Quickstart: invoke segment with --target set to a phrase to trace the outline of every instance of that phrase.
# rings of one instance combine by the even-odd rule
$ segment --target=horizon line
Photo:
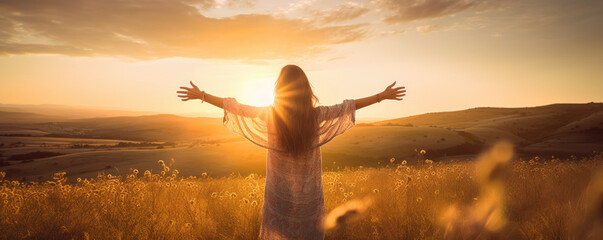
[[[136,110],[113,108],[109,107],[76,105],[58,104],[47,103],[37,104],[27,104],[5,103],[0,103],[0,107],[3,105],[39,106],[37,107],[48,106],[53,106],[69,108],[80,108],[89,110],[112,111],[118,111],[136,113],[141,113],[143,114],[127,116],[123,115],[109,116],[110,117],[137,117],[144,116],[167,115],[173,115],[181,117],[194,118],[221,118],[220,114],[203,114],[192,112],[182,112],[178,113],[174,112],[159,112],[143,110]],[[461,109],[441,111],[436,111],[426,112],[410,115],[390,118],[386,117],[359,117],[357,122],[361,123],[385,121],[433,113],[438,113],[462,111],[467,110],[481,108],[534,108],[554,105],[573,104],[602,104],[602,101],[590,101],[588,102],[562,102],[531,106],[516,107],[484,106],[480,106]],[[27,111],[16,111],[22,113],[33,113],[43,115],[53,116],[54,115],[43,114]],[[106,117],[91,117],[94,118],[108,118]],[[16,112],[14,111],[3,111],[0,109],[3,112]]]

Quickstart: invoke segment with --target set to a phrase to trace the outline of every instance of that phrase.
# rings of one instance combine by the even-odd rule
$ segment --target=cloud
[[[314,17],[316,21],[317,21],[323,24],[332,23],[343,22],[355,19],[365,15],[369,12],[369,8],[361,4],[350,2],[338,5],[334,8],[326,10],[308,10]]]
[[[149,59],[175,57],[235,59],[277,59],[312,55],[322,51],[330,45],[358,41],[365,37],[366,33],[361,24],[332,26],[322,26],[297,19],[281,18],[266,14],[252,14],[238,15],[226,18],[212,18],[201,15],[200,11],[220,6],[233,6],[240,3],[234,1],[192,0],[80,0],[68,1],[46,0],[8,1],[0,0],[0,55],[13,54],[61,54],[75,56],[122,56],[140,59]],[[241,1],[242,7],[251,4],[255,1]]]
[[[380,33],[379,32],[379,36],[383,37],[390,36],[395,36],[400,35],[406,33],[406,31],[405,29],[402,29],[398,30],[384,31]]]
[[[434,19],[459,13],[472,8],[480,4],[476,1],[458,0],[377,0],[374,2],[384,10],[392,13],[392,14],[384,18],[384,21],[391,23],[400,23],[428,19]]]
[[[438,26],[436,25],[425,25],[416,27],[417,32],[425,33],[428,33],[433,32],[438,30]]]

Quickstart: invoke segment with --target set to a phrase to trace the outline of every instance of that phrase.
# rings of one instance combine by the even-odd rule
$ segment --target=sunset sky
[[[369,0],[365,1],[191,0],[0,0],[0,104],[58,104],[207,116],[221,116],[222,110],[199,102],[180,102],[175,91],[191,79],[203,90],[222,97],[235,97],[241,102],[256,105],[268,105],[278,71],[286,64],[297,64],[305,70],[322,104],[335,104],[345,99],[363,97],[377,93],[394,81],[407,87],[407,97],[401,102],[390,101],[357,112],[358,118],[383,119],[401,117],[422,113],[486,106],[507,107],[535,106],[556,103],[603,102],[603,0],[484,0]]]

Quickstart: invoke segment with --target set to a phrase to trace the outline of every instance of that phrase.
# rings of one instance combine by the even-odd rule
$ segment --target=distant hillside
[[[69,119],[61,116],[47,115],[34,113],[24,112],[12,112],[0,111],[0,123],[37,123],[41,122],[60,121]]]
[[[360,123],[348,133],[335,139],[325,151],[334,150],[339,154],[368,155],[372,156],[383,155],[410,154],[415,147],[435,151],[440,155],[452,155],[473,154],[480,151],[483,146],[502,139],[512,140],[522,151],[541,152],[567,152],[586,153],[594,151],[603,151],[603,103],[589,103],[587,104],[556,104],[536,107],[516,108],[476,108],[458,111],[431,113],[371,123]],[[243,139],[222,126],[222,120],[218,118],[192,118],[165,114],[141,116],[132,116],[74,119],[63,119],[59,116],[28,113],[0,112],[0,131],[6,134],[23,133],[28,134],[32,131],[52,137],[115,139],[139,141],[188,141],[196,139],[212,140]]]
[[[603,103],[589,103],[587,104],[555,104],[537,107],[515,108],[476,108],[459,111],[431,113],[373,123],[373,125],[382,126],[394,125],[405,126],[429,126],[463,131],[474,135],[484,142],[489,142],[501,139],[508,139],[528,149],[533,148],[565,149],[569,147],[576,147],[576,144],[587,145],[596,144],[600,147],[603,142]]]
[[[184,174],[194,174],[200,171],[207,171],[218,176],[227,176],[231,171],[252,172],[265,172],[266,151],[225,128],[220,118],[194,118],[163,114],[158,115],[73,119],[57,119],[53,116],[40,114],[0,112],[0,160],[4,160],[4,166],[0,163],[0,168],[11,176],[32,177],[49,177],[53,172],[65,171],[87,177],[94,177],[97,171],[105,171],[114,167],[121,169],[137,168],[142,169],[152,168],[159,159],[177,158],[178,169]],[[594,152],[603,152],[603,103],[586,104],[561,104],[524,108],[477,108],[451,112],[432,113],[371,123],[359,123],[351,129],[322,147],[322,170],[351,166],[374,166],[385,165],[392,158],[417,164],[417,151],[426,150],[427,154],[423,157],[437,161],[472,159],[494,142],[505,139],[515,142],[517,157],[543,156],[548,157],[592,156]],[[107,148],[94,146],[115,146],[124,140],[170,142],[176,147],[143,149],[136,147]],[[62,155],[26,161],[8,160],[20,156],[40,155],[40,152],[54,152]],[[72,148],[77,145],[90,145],[86,148]]]
[[[85,107],[50,104],[49,104],[0,104],[0,111],[4,112],[23,113],[33,113],[42,115],[55,116],[64,119],[72,119],[93,118],[104,117],[127,116],[136,116],[156,114],[156,112],[142,111],[115,110]]]
[[[120,117],[98,118],[71,120],[59,122],[53,122],[37,124],[33,126],[38,130],[53,133],[49,136],[68,137],[75,137],[117,139],[149,141],[175,141],[188,139],[205,138],[214,138],[235,137],[228,130],[223,127],[221,119],[213,118],[192,118],[166,114],[130,117]]]

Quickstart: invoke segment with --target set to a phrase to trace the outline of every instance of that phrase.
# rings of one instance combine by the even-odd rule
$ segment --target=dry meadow
[[[331,213],[326,217],[327,239],[579,239],[601,236],[597,212],[601,210],[602,183],[598,172],[603,155],[581,159],[559,159],[552,156],[529,159],[513,158],[509,145],[499,144],[472,162],[435,162],[424,158],[424,152],[418,150],[416,159],[390,159],[389,165],[379,168],[357,168],[323,173],[326,210]],[[255,239],[259,232],[265,178],[257,175],[210,178],[205,174],[195,177],[182,178],[178,176],[178,170],[170,169],[170,161],[158,161],[165,171],[154,172],[131,169],[121,176],[101,175],[92,179],[78,179],[72,183],[67,183],[64,173],[56,173],[53,181],[24,183],[4,180],[0,185],[0,239]]]

